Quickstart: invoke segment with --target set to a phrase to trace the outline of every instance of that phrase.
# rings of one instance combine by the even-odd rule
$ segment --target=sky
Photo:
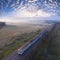
[[[0,21],[5,22],[25,22],[34,21],[38,20],[36,21],[45,20],[51,20],[60,21],[60,0],[31,0],[33,1],[29,0],[0,0]]]

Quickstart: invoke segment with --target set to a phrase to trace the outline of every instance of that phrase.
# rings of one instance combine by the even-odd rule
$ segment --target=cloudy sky
[[[27,22],[31,20],[35,21],[36,20],[54,20],[59,21],[60,19],[60,6],[59,8],[60,4],[60,1],[58,0],[31,0],[33,1],[29,0],[0,0],[0,21],[11,22]]]

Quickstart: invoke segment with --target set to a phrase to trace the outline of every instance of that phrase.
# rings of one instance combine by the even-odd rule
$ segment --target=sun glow
[[[43,18],[46,17],[50,17],[56,14],[52,12],[47,12],[42,9],[40,9],[38,5],[34,3],[29,3],[19,9],[17,9],[17,10],[13,12],[13,16],[16,17],[20,18],[21,17],[39,17]],[[32,0],[34,1],[36,0]]]
[[[49,17],[53,15],[53,13],[48,13],[42,10],[33,11],[29,11],[25,9],[23,10],[19,10],[18,12],[14,12],[14,15],[12,16],[17,17]]]

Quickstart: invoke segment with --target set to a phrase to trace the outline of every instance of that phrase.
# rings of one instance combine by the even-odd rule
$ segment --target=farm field
[[[58,22],[53,30],[51,33],[51,34],[48,35],[48,37],[44,40],[49,41],[49,44],[48,44],[46,42],[45,43],[43,43],[42,48],[40,48],[39,52],[36,55],[34,59],[34,60],[60,60],[60,24]],[[48,49],[47,46],[48,46]],[[50,40],[50,41],[49,40]],[[47,49],[46,48],[47,48]]]
[[[4,46],[6,44],[8,44],[12,42],[13,40],[10,39],[13,37],[19,35],[23,33],[28,33],[33,31],[38,30],[38,27],[30,26],[25,27],[27,26],[24,27],[23,25],[22,27],[16,26],[12,26],[8,25],[10,26],[6,26],[1,29],[0,30],[0,48]]]
[[[20,26],[22,25],[18,26],[14,25],[7,25],[1,29],[0,30],[0,57],[2,57],[6,56],[19,47],[25,43],[30,40],[38,34],[40,33],[38,32],[40,32],[47,28],[49,26],[47,25],[37,25],[33,24],[31,25],[28,24],[24,25]]]

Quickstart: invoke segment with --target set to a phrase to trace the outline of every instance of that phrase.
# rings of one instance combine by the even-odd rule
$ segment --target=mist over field
[[[46,55],[45,56],[46,50],[46,49],[50,43],[49,42],[50,40],[54,41],[53,38],[55,37],[56,33],[58,35],[57,33],[60,33],[57,31],[59,31],[58,29],[60,28],[59,25],[60,27],[59,23],[56,22],[60,22],[60,0],[0,0],[0,60],[2,59],[3,60],[11,60],[9,59],[14,60],[20,60],[20,55],[18,54],[22,53],[24,52],[22,51],[26,52],[23,50],[20,50],[20,46],[21,47],[26,44],[28,45],[25,46],[27,48],[25,50],[28,48],[26,46],[28,46],[29,49],[29,45],[31,48],[30,44],[31,46],[32,42],[35,43],[39,40],[40,40],[41,37],[44,37],[42,38],[40,43],[36,45],[37,47],[38,48],[34,49],[35,47],[32,45],[34,48],[33,47],[34,51],[31,52],[33,53],[36,49],[38,52],[36,55],[35,53],[30,56],[30,54],[26,57],[30,57],[35,54],[36,56],[37,57],[33,56],[36,58],[38,57],[38,60],[39,60],[40,56],[40,55],[38,54],[44,53],[44,56],[45,54],[44,58]],[[41,49],[38,47],[40,45],[42,48]],[[55,26],[56,28],[54,31]],[[39,49],[41,50],[39,51],[38,51]],[[43,55],[41,55],[42,56],[41,59],[43,56]],[[23,57],[22,60],[24,59],[25,60]],[[34,60],[36,59],[31,59]],[[52,34],[51,32],[52,30]],[[30,43],[28,44],[26,43]],[[19,53],[18,52],[19,49]],[[42,49],[42,53],[41,51]],[[40,44],[41,42],[41,45]]]

